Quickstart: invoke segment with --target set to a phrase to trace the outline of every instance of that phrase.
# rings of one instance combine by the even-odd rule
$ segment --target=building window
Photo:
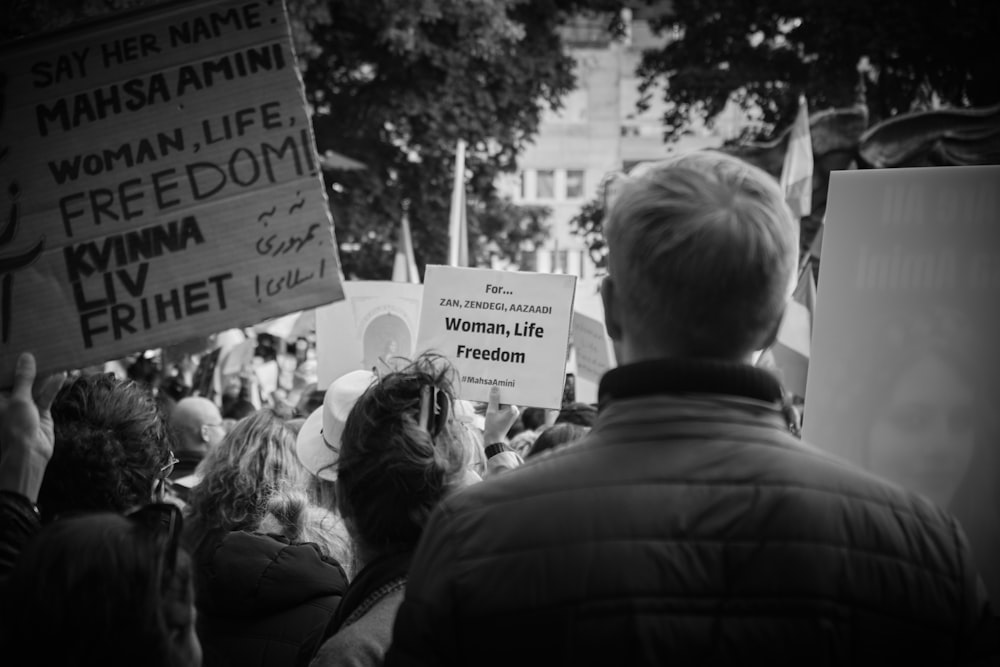
[[[555,195],[555,174],[553,170],[540,170],[537,172],[536,191],[536,199],[554,199]]]
[[[566,199],[579,199],[584,197],[584,170],[567,170],[566,175]]]
[[[520,174],[520,200],[527,200],[529,197],[528,193],[527,180],[527,172],[522,171]]]

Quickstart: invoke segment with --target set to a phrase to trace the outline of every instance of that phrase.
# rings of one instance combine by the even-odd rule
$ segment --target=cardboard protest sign
[[[18,352],[34,351],[42,371],[84,365],[295,311],[343,298],[332,227],[282,2],[213,0],[188,4],[170,4],[11,46],[0,52],[4,71],[0,120],[0,377],[8,377]]]
[[[918,493],[956,515],[966,531],[978,565],[994,598],[1000,596],[1000,431],[997,408],[1000,399],[1000,167],[949,167],[835,172],[831,176],[804,414],[804,436],[811,442]]]
[[[491,385],[499,386],[501,403],[557,409],[561,406],[564,383],[570,321],[576,276],[436,266],[426,268],[417,351],[433,350],[447,357],[455,367],[460,378],[458,393],[460,398],[487,402]]]
[[[396,365],[402,359],[412,359],[416,342],[423,286],[418,284],[382,281],[348,281],[343,284],[345,300],[316,309],[316,330],[318,386],[324,389],[337,378],[350,371],[376,368],[383,371]]]
[[[577,378],[578,400],[590,403],[597,402],[597,388],[604,373],[615,365],[613,349],[603,321],[576,311],[573,317],[573,346]]]

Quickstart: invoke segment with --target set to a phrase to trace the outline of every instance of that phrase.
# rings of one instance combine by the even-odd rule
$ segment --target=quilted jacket
[[[596,425],[586,439],[449,498],[432,516],[413,563],[405,598],[398,614],[387,665],[728,665],[732,664],[863,665],[961,664],[996,653],[997,625],[958,523],[930,503],[810,447],[791,435],[780,405],[781,386],[764,370],[721,363],[656,361],[623,367],[609,372],[601,382],[602,405]]]
[[[347,577],[340,564],[322,555],[314,543],[291,543],[283,537],[243,531],[215,531],[193,549],[194,574],[198,633],[204,653],[203,667],[303,667],[309,663],[321,645],[333,633],[333,619],[341,599],[347,588]]]

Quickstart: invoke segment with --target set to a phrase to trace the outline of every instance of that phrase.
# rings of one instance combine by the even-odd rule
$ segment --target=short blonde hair
[[[775,179],[757,167],[723,153],[704,151],[681,156],[658,164],[626,182],[611,211],[605,230],[609,251],[609,270],[627,333],[645,345],[694,357],[738,358],[765,346],[783,314],[785,304],[793,289],[798,258],[798,224],[787,206]]]

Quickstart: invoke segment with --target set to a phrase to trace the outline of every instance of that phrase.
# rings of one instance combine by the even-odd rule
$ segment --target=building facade
[[[663,46],[670,36],[655,35],[650,28],[648,16],[626,13],[626,36],[613,40],[607,31],[607,17],[578,17],[563,28],[563,39],[576,63],[577,88],[564,98],[562,108],[557,112],[549,111],[544,115],[538,135],[519,160],[520,171],[504,180],[499,187],[517,203],[542,205],[551,208],[549,240],[535,252],[533,263],[521,269],[572,274],[591,279],[596,271],[582,238],[572,233],[570,221],[588,201],[596,197],[605,178],[641,162],[659,160],[676,153],[720,144],[734,124],[718,118],[714,130],[695,126],[691,135],[676,143],[664,143],[662,119],[665,104],[662,89],[649,90],[648,108],[641,113],[637,108],[640,98],[639,79],[636,72],[644,50]]]

